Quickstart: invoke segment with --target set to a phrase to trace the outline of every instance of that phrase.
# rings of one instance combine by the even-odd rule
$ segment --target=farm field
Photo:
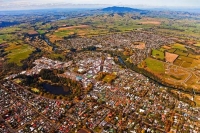
[[[166,62],[168,62],[172,63],[176,60],[179,55],[167,52],[165,52],[165,58]]]
[[[90,37],[100,35],[102,35],[119,32],[127,32],[140,28],[149,28],[153,26],[159,26],[160,22],[160,20],[155,19],[151,20],[143,18],[141,20],[137,19],[133,19],[131,18],[131,14],[124,14],[123,16],[117,13],[113,14],[109,14],[99,15],[90,16],[83,18],[77,18],[66,20],[61,20],[51,24],[54,25],[58,25],[58,29],[47,34],[47,36],[52,41],[50,42],[54,42],[58,40],[64,40],[64,37],[69,37],[70,35],[74,35],[74,34],[79,37]]]
[[[200,69],[200,56],[189,52],[185,45],[179,44],[173,44],[169,46],[162,46],[160,49],[156,50],[152,50],[151,56],[155,59],[153,59],[149,57],[147,58],[140,64],[138,66],[150,72],[155,76],[159,77],[159,78],[164,80],[165,82],[174,86],[177,86],[187,88],[187,89],[192,88],[196,90],[196,91],[200,91],[200,79],[198,70]]]
[[[177,49],[184,51],[188,51],[187,50],[184,45],[176,43],[177,44],[173,44],[172,48]]]

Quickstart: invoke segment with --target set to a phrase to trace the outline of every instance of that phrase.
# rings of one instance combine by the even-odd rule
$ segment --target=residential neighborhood
[[[84,89],[86,89],[91,83],[93,87],[89,93],[83,95],[81,99],[75,99],[71,101],[67,101],[58,99],[52,99],[30,92],[26,88],[30,86],[21,86],[14,80],[15,76],[11,76],[3,81],[1,81],[1,93],[0,108],[2,116],[1,121],[1,132],[8,130],[8,132],[12,132],[12,131],[20,133],[31,132],[56,132],[60,133],[73,132],[77,132],[81,129],[96,132],[135,132],[135,133],[143,131],[148,132],[191,132],[196,133],[200,132],[200,109],[178,100],[169,93],[167,92],[167,88],[158,84],[146,77],[129,69],[124,69],[115,63],[114,58],[108,55],[93,52],[93,55],[89,58],[84,58],[88,55],[86,54],[77,57],[77,59],[83,58],[81,60],[77,60],[74,62],[62,62],[56,61],[43,57],[35,61],[35,66],[30,70],[24,71],[16,75],[16,77],[21,74],[30,75],[34,75],[39,73],[41,69],[61,69],[65,71],[60,76],[78,81],[82,83]],[[97,78],[101,73],[105,73],[103,78]],[[113,78],[111,83],[109,78]],[[196,126],[191,126],[192,122]]]

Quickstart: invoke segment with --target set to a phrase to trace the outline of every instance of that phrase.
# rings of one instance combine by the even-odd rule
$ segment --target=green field
[[[168,53],[173,53],[177,50],[173,48],[166,51],[170,52]]]
[[[176,43],[176,44],[173,45],[172,48],[177,49],[184,51],[188,51],[187,50],[184,45]]]
[[[152,50],[152,56],[157,59],[164,60],[165,58],[164,52],[163,52],[159,50]]]
[[[7,42],[12,41],[17,38],[13,35],[9,34],[3,34],[5,35],[0,35],[0,43],[4,43]]]
[[[13,45],[10,45],[10,47],[6,48],[6,51],[10,53],[7,55],[8,62],[13,62],[20,66],[22,65],[21,61],[29,57],[29,56],[34,50],[33,48],[26,44],[21,45],[17,46],[15,44],[11,44]]]
[[[188,53],[178,49],[173,53],[183,56],[187,56],[188,54]]]
[[[164,62],[154,59],[153,59],[149,57],[145,59],[145,61],[147,68],[151,70],[153,72],[160,73],[164,73],[165,71],[165,69]]]
[[[5,27],[7,28],[3,28],[0,30],[0,34],[8,34],[17,32],[21,31],[21,29],[17,27]]]
[[[40,34],[43,34],[47,31],[43,30],[38,30],[36,31]]]
[[[56,25],[63,28],[63,25],[67,25],[66,24],[74,26],[87,25],[90,27],[86,28],[74,28],[66,30],[58,30],[53,32],[52,31],[53,35],[57,36],[57,39],[61,39],[61,37],[67,36],[74,33],[78,33],[76,34],[80,36],[85,36],[92,37],[90,36],[102,35],[117,32],[124,32],[131,31],[135,29],[142,28],[149,28],[157,25],[149,24],[142,24],[140,23],[145,21],[143,20],[136,20],[132,19],[130,14],[124,14],[124,16],[118,15],[120,14],[114,13],[116,14],[109,14],[97,15],[80,18],[75,18],[67,20],[61,20],[54,23],[53,25]]]

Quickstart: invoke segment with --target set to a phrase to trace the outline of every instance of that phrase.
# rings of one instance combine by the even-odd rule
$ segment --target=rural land
[[[185,11],[148,10],[114,6],[100,9],[76,10],[33,10],[25,12],[18,12],[10,11],[0,12],[0,128],[0,133],[200,133],[200,13],[187,12]]]

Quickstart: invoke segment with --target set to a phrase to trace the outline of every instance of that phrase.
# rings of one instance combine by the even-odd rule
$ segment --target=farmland
[[[194,50],[188,49],[188,46],[197,49],[198,54],[198,47],[200,46],[198,38],[200,34],[200,27],[198,17],[194,15],[191,19],[174,14],[169,16],[165,13],[157,13],[151,12],[147,15],[140,15],[137,13],[96,13],[96,12],[89,15],[82,15],[78,17],[71,17],[70,13],[65,19],[55,19],[53,15],[51,21],[43,22],[44,19],[40,19],[31,23],[22,23],[9,27],[2,28],[0,31],[0,44],[2,43],[9,44],[9,47],[5,48],[4,52],[7,54],[5,58],[7,62],[11,63],[13,62],[20,66],[23,65],[21,61],[27,59],[36,47],[41,53],[52,59],[66,60],[66,54],[70,53],[70,48],[77,48],[76,46],[72,44],[73,40],[74,39],[78,38],[89,41],[81,41],[84,43],[78,43],[78,49],[79,50],[86,45],[90,45],[93,44],[89,40],[94,37],[99,38],[94,40],[95,44],[107,45],[102,43],[102,42],[107,40],[100,41],[103,36],[111,36],[123,33],[122,36],[126,36],[125,33],[138,31],[147,32],[155,35],[160,34],[168,38],[175,38],[174,44],[167,44],[163,45],[159,48],[153,48],[149,54],[149,57],[144,57],[142,62],[140,65],[145,69],[165,80],[171,82],[171,79],[176,81],[177,79],[184,86],[190,86],[190,79],[186,82],[182,82],[189,77],[188,73],[193,72],[193,75],[196,75],[196,69],[199,69],[199,55],[195,54]],[[146,41],[140,38],[130,42],[131,44],[124,52],[128,56],[134,53],[134,49],[144,51],[149,47]],[[108,79],[112,78],[108,76],[104,81],[109,83]],[[140,64],[141,60],[132,61]],[[46,40],[49,40],[53,45],[49,44]],[[109,45],[113,40],[111,39]],[[138,55],[132,57],[136,58]],[[115,46],[119,48],[121,46]]]
[[[166,62],[168,62],[172,63],[177,59],[178,55],[176,54],[171,53],[167,52],[165,52],[165,58]]]
[[[12,44],[7,48],[5,50],[10,53],[7,55],[8,62],[13,62],[20,66],[22,65],[21,61],[29,57],[29,56],[34,50],[33,48],[26,44],[22,44],[18,45],[14,44]]]
[[[63,20],[56,22],[56,25],[58,25],[61,27],[56,30],[52,32],[47,34],[47,35],[50,39],[53,42],[57,40],[62,40],[65,38],[63,37],[68,37],[71,35],[76,34],[76,36],[83,37],[89,37],[101,35],[104,35],[117,32],[126,32],[134,30],[140,28],[149,28],[153,26],[156,22],[156,26],[158,22],[151,21],[149,22],[148,20],[144,19],[138,20],[140,19],[131,19],[132,15],[130,14],[124,14],[124,16],[119,15],[121,14],[114,13],[116,14],[112,14],[96,15],[83,18],[76,18],[68,20]],[[65,26],[66,24],[72,26]]]
[[[172,86],[188,88],[186,90],[189,88],[192,88],[199,92],[200,83],[199,82],[200,79],[198,70],[200,69],[199,62],[200,64],[200,56],[198,55],[194,55],[193,53],[189,52],[185,45],[175,43],[167,46],[162,46],[162,48],[158,50],[153,50],[151,54],[151,56],[155,59],[153,59],[149,57],[142,62],[139,66],[140,68],[142,65],[142,68],[152,73],[159,78],[164,80],[167,84],[171,84]],[[165,54],[162,53],[165,52]],[[162,59],[165,58],[165,60]]]

